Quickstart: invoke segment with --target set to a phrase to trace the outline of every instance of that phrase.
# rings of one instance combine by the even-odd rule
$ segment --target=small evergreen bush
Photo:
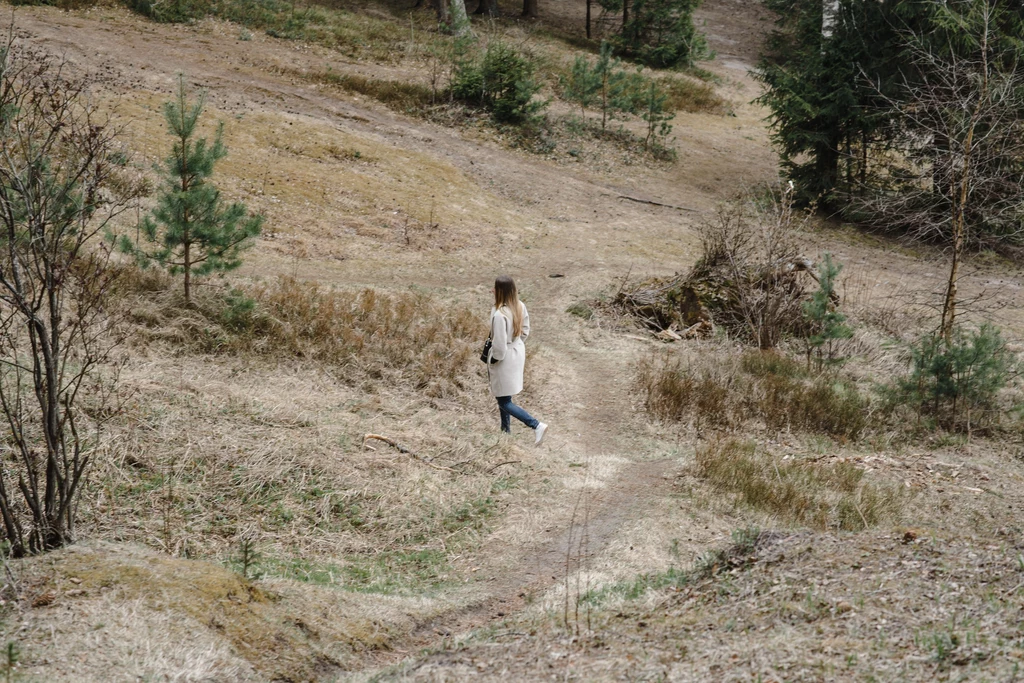
[[[935,334],[925,335],[909,346],[910,372],[890,386],[890,398],[894,404],[914,407],[918,415],[932,417],[941,425],[951,430],[970,429],[993,421],[999,417],[997,397],[1016,371],[1017,361],[1006,345],[999,329],[986,323],[976,330],[955,329],[951,339],[947,340]]]
[[[584,56],[577,57],[569,77],[562,80],[563,98],[580,104],[582,113],[584,108],[591,106],[599,108],[602,114],[601,127],[603,133],[606,129],[607,122],[627,114],[636,114],[640,108],[639,99],[645,80],[640,74],[627,72],[621,68],[621,61],[613,57],[611,44],[603,41],[598,59],[592,65]]]
[[[453,96],[468,103],[478,105],[491,111],[494,118],[497,122],[519,124],[531,120],[548,105],[546,101],[533,99],[542,86],[533,78],[534,67],[530,60],[508,45],[500,42],[491,42],[480,57],[466,59],[456,66],[451,85]]]
[[[836,281],[842,269],[842,265],[832,261],[831,254],[826,253],[818,269],[819,288],[812,295],[811,299],[803,304],[804,316],[809,328],[805,340],[807,364],[809,370],[813,356],[819,372],[827,366],[833,367],[842,363],[845,359],[838,355],[838,342],[852,337],[853,331],[846,323],[846,316],[835,309],[835,305],[838,300],[835,290]]]

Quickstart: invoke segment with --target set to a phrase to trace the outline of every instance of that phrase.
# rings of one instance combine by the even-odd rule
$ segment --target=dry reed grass
[[[905,497],[899,487],[875,484],[864,479],[864,470],[849,462],[838,461],[820,464],[796,459],[780,459],[761,449],[753,442],[730,439],[707,443],[696,450],[694,470],[696,474],[721,492],[736,496],[736,502],[766,513],[776,519],[820,529],[862,530],[896,518],[901,510]]]
[[[649,413],[660,420],[675,422],[689,421],[697,431],[704,429],[735,430],[758,419],[770,430],[776,433],[791,429],[829,434],[842,439],[857,440],[868,425],[868,410],[870,403],[852,383],[825,375],[811,378],[800,364],[774,352],[748,351],[738,358],[731,355],[704,354],[698,359],[685,359],[670,353],[648,356],[637,364],[636,386]]]
[[[203,292],[192,307],[184,305],[176,284],[158,275],[139,274],[132,280],[136,295],[131,298],[131,318],[138,327],[140,339],[169,341],[194,351],[217,354],[248,354],[278,360],[292,358],[328,364],[339,378],[369,388],[375,381],[411,388],[435,398],[455,396],[465,388],[470,377],[470,362],[477,342],[485,335],[481,322],[465,307],[446,304],[420,292],[387,293],[368,288],[356,291],[336,290],[288,277],[231,290],[216,288]]]

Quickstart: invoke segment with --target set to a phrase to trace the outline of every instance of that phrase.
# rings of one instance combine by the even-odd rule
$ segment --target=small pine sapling
[[[218,126],[212,146],[205,138],[197,137],[197,125],[204,108],[204,95],[190,102],[183,78],[179,78],[178,97],[164,105],[164,116],[174,140],[172,152],[158,169],[163,177],[163,185],[159,192],[156,209],[142,221],[142,231],[155,249],[151,252],[122,235],[119,245],[122,250],[135,256],[143,267],[155,263],[168,269],[171,274],[183,274],[185,302],[191,303],[191,277],[232,270],[241,264],[241,254],[261,232],[262,216],[249,214],[245,205],[239,201],[226,206],[218,190],[210,181],[216,162],[228,154],[222,141],[223,123]]]
[[[805,341],[806,346],[807,366],[810,370],[812,355],[815,359],[819,372],[826,366],[834,366],[845,360],[837,355],[837,342],[852,337],[853,331],[846,323],[846,316],[834,309],[838,298],[835,292],[836,281],[842,268],[841,264],[835,263],[829,253],[825,253],[823,260],[818,269],[819,288],[813,294],[811,300],[804,303],[804,315],[810,329]]]
[[[649,79],[642,94],[642,118],[647,124],[647,134],[645,140],[645,149],[650,149],[652,140],[657,143],[659,139],[665,140],[672,130],[670,122],[674,117],[674,112],[666,108],[668,96],[658,85],[655,81]]]
[[[601,47],[601,51],[594,68],[595,73],[599,84],[598,89],[602,114],[602,134],[606,131],[607,120],[614,118],[619,113],[627,114],[636,113],[637,109],[636,87],[639,75],[631,75],[620,69],[620,60],[612,57],[612,46],[605,41]]]
[[[562,78],[562,94],[565,99],[579,104],[581,108],[581,117],[585,118],[585,109],[594,104],[601,86],[601,79],[596,69],[591,66],[589,60],[582,56],[577,56],[569,76]]]

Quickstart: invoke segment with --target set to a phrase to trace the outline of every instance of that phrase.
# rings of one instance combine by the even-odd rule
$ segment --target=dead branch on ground
[[[364,448],[368,445],[365,443],[369,440],[376,440],[384,442],[393,447],[401,453],[405,454],[418,461],[436,470],[445,471],[457,474],[464,474],[464,473],[446,466],[437,465],[416,454],[407,447],[399,443],[388,437],[371,433],[364,436],[363,442]]]

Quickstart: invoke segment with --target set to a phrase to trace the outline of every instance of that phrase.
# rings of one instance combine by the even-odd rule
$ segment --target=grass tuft
[[[638,364],[636,384],[645,401],[647,411],[660,420],[679,422],[691,420],[695,429],[710,428],[732,430],[758,418],[772,431],[779,432],[790,429],[827,434],[844,439],[857,440],[867,426],[868,399],[850,382],[825,376],[810,379],[798,363],[772,352],[751,351],[743,355],[738,362],[730,358],[717,362],[690,363],[669,354],[648,357]]]
[[[362,94],[375,99],[393,109],[407,113],[420,112],[436,103],[441,94],[426,86],[415,83],[376,79],[354,74],[342,74],[331,71],[327,71],[308,76],[309,80],[339,87],[347,91]]]
[[[903,503],[901,488],[880,486],[865,480],[863,470],[848,462],[817,464],[805,461],[780,459],[760,449],[752,442],[731,439],[710,443],[696,450],[695,474],[723,493],[735,494],[737,502],[789,522],[822,529],[863,530],[898,515]]]

